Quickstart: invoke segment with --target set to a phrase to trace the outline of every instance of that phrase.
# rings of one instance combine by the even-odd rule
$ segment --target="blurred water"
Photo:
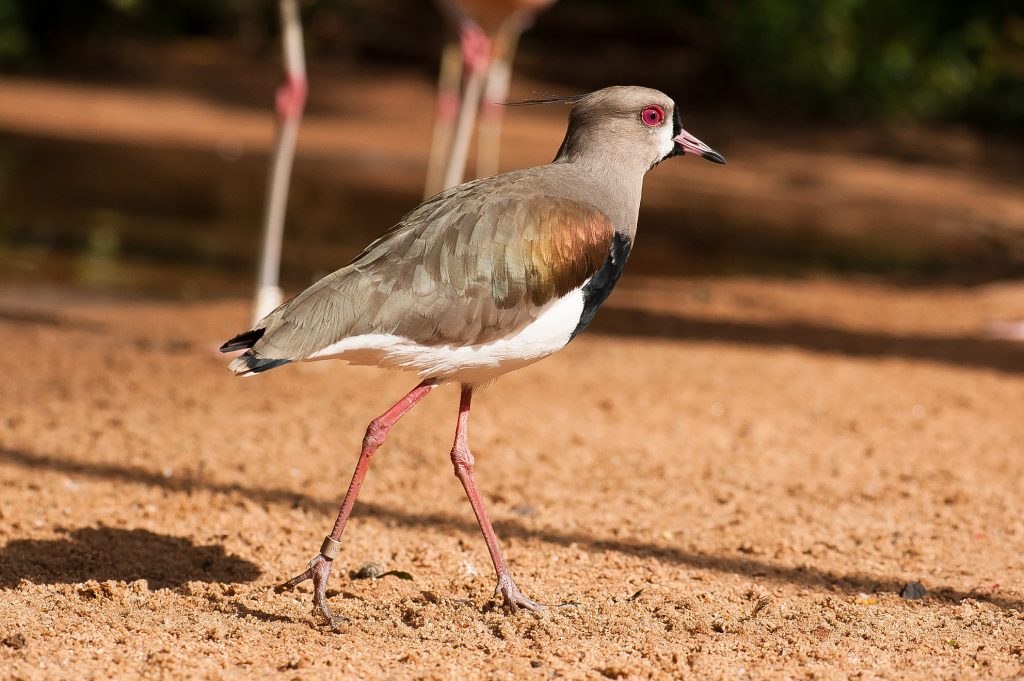
[[[0,283],[53,284],[124,296],[198,298],[249,296],[253,289],[267,169],[267,155],[232,146],[206,150],[62,140],[0,134]],[[645,206],[641,211],[642,239],[631,259],[630,272],[667,276],[745,273],[800,275],[819,270],[869,272],[927,280],[938,274],[976,281],[1012,272],[1020,260],[1000,261],[1002,250],[938,249],[902,250],[888,240],[851,241],[842,231],[827,232],[814,223],[783,231],[731,217],[729,210],[696,214],[693,208]],[[369,145],[367,150],[318,156],[307,152],[296,163],[288,212],[281,277],[285,290],[296,291],[346,263],[420,201],[423,167],[385,159]]]
[[[149,296],[202,297],[249,294],[254,279],[267,163],[266,155],[133,147],[0,135],[0,281],[57,283],[101,291]],[[285,287],[294,289],[343,264],[420,200],[411,188],[396,186],[390,191],[355,184],[343,177],[338,163],[306,158],[295,170],[281,274]]]
[[[121,295],[191,298],[250,295],[254,282],[267,169],[267,155],[233,148],[206,151],[70,141],[0,134],[0,282],[56,284]],[[296,164],[290,195],[281,276],[285,290],[295,291],[344,264],[421,201],[421,169],[387,169],[385,181],[364,171],[373,159],[305,156]],[[722,271],[744,258],[744,253],[718,248],[718,240],[701,244],[707,233],[680,233],[677,214],[644,213],[645,249],[638,249],[634,267],[650,273],[677,274]]]

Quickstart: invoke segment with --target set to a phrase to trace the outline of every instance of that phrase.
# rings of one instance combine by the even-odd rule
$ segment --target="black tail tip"
[[[290,363],[292,361],[288,359],[277,359],[255,358],[249,362],[249,370],[253,373],[261,373],[280,366]]]
[[[252,348],[255,344],[265,333],[266,328],[260,328],[247,331],[237,335],[224,343],[220,348],[220,352],[225,353]]]
[[[274,359],[257,357],[251,351],[243,354],[231,361],[228,368],[234,373],[238,375],[247,375],[261,373],[277,367],[291,362],[291,359]]]

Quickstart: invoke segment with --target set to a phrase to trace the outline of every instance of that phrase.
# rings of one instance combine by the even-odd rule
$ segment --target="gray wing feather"
[[[567,286],[577,286],[597,270],[610,248],[612,227],[606,215],[589,206],[536,194],[513,196],[489,190],[478,181],[456,187],[419,206],[343,268],[332,273],[272,312],[255,326],[267,330],[250,352],[262,358],[303,359],[344,338],[369,333],[396,334],[426,345],[476,345],[517,331],[533,321],[555,295],[564,294]],[[569,269],[553,273],[549,269],[561,267]]]

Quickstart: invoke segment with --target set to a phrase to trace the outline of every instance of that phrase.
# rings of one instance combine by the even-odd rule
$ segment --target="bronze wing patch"
[[[529,229],[536,232],[536,238],[523,240],[524,261],[527,269],[526,288],[533,305],[540,306],[555,298],[563,296],[581,285],[600,268],[609,253],[613,232],[611,221],[605,214],[591,206],[568,200],[547,198],[533,204],[528,214]]]
[[[423,259],[425,273],[434,283],[428,300],[421,300],[416,307],[430,310],[435,317],[415,324],[416,310],[399,325],[398,332],[421,343],[440,344],[446,343],[479,344],[516,332],[534,320],[548,303],[580,286],[602,266],[610,250],[614,228],[609,218],[596,208],[579,202],[545,196],[489,200],[483,210],[467,212],[449,221],[435,237]]]

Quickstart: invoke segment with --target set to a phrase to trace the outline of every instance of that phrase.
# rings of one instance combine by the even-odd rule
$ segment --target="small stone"
[[[17,650],[26,646],[26,638],[21,633],[12,633],[3,638],[2,643],[5,646]]]
[[[900,592],[901,598],[909,600],[918,600],[927,595],[927,590],[920,582],[907,582],[902,588]]]
[[[425,626],[425,619],[423,615],[419,610],[412,608],[406,608],[402,615],[403,622],[408,626],[412,628],[419,628]]]
[[[530,662],[530,666],[535,669],[541,667],[542,663],[538,660],[531,660]]]
[[[350,572],[349,575],[351,579],[375,579],[380,577],[383,573],[381,566],[375,563],[365,563],[355,570]]]

